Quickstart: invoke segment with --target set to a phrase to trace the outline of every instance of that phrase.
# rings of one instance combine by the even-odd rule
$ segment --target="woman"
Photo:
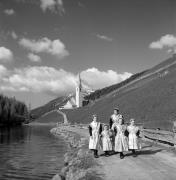
[[[90,123],[89,128],[90,139],[89,140],[89,149],[93,151],[94,153],[94,157],[96,158],[100,157],[98,155],[98,150],[100,147],[100,135],[102,131],[102,126],[100,122],[97,122],[97,116],[95,115],[93,115],[93,121]]]
[[[109,126],[108,125],[104,125],[104,129],[101,134],[102,144],[103,152],[104,150],[105,154],[106,157],[110,155],[109,152],[112,151],[112,143],[110,139],[110,133]]]
[[[129,146],[129,150],[131,150],[133,154],[133,158],[134,157],[138,156],[136,154],[136,150],[139,149],[139,144],[138,139],[139,129],[136,125],[135,127],[135,121],[134,119],[130,119],[130,124],[127,128],[128,133],[129,132],[128,140],[129,140],[128,142]]]
[[[118,123],[119,119],[124,117],[119,113],[119,108],[114,108],[114,112],[111,116],[109,122],[110,128],[112,128],[112,126],[115,122]]]
[[[123,151],[124,153],[124,151],[128,151],[128,147],[127,138],[125,135],[126,127],[124,124],[124,122],[122,118],[120,118],[118,122],[119,123],[114,123],[112,126],[112,130],[114,130],[116,134],[115,139],[115,149],[114,147],[115,152],[120,152],[120,158],[123,159],[124,157]]]

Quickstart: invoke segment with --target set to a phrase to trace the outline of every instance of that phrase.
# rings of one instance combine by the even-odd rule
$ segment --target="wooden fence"
[[[141,128],[141,131],[140,136],[143,137],[157,141],[163,143],[169,144],[176,147],[176,121],[173,122],[173,127],[172,131],[159,130],[161,129],[157,128],[159,129],[149,129]]]
[[[149,129],[143,129],[141,132],[140,136],[143,137],[153,140],[163,143],[166,143],[171,145],[175,145],[176,141],[175,140],[176,136],[174,132],[167,131],[156,129],[157,130]]]

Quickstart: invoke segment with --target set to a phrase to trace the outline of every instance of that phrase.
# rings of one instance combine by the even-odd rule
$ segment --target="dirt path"
[[[131,156],[130,152],[127,152],[125,157],[126,158],[122,159],[119,158],[119,154],[113,155],[109,157],[105,157],[101,155],[104,152],[100,152],[100,158],[98,159],[97,160],[100,165],[100,171],[105,174],[105,178],[104,176],[103,179],[108,180],[176,180],[176,155],[173,153],[167,151],[164,147],[154,146],[150,143],[143,143],[143,147],[141,151],[139,152],[137,157],[135,158]],[[73,128],[75,127],[70,127],[67,129],[73,132],[79,133],[80,135],[88,138],[88,133],[87,129]]]

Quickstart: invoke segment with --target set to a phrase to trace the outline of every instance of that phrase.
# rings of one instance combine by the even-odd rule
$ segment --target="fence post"
[[[173,121],[173,131],[174,135],[173,138],[174,146],[176,149],[176,121]]]
[[[140,136],[143,140],[144,136],[144,129],[142,124],[140,127],[139,125],[140,134]]]

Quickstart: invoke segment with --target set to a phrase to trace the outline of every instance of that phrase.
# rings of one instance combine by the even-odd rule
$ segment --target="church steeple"
[[[78,80],[76,88],[76,105],[77,107],[81,107],[82,105],[82,85],[80,73],[78,75]]]
[[[79,77],[78,82],[80,90],[81,92],[82,88],[82,85],[81,76],[79,72],[78,79]]]

